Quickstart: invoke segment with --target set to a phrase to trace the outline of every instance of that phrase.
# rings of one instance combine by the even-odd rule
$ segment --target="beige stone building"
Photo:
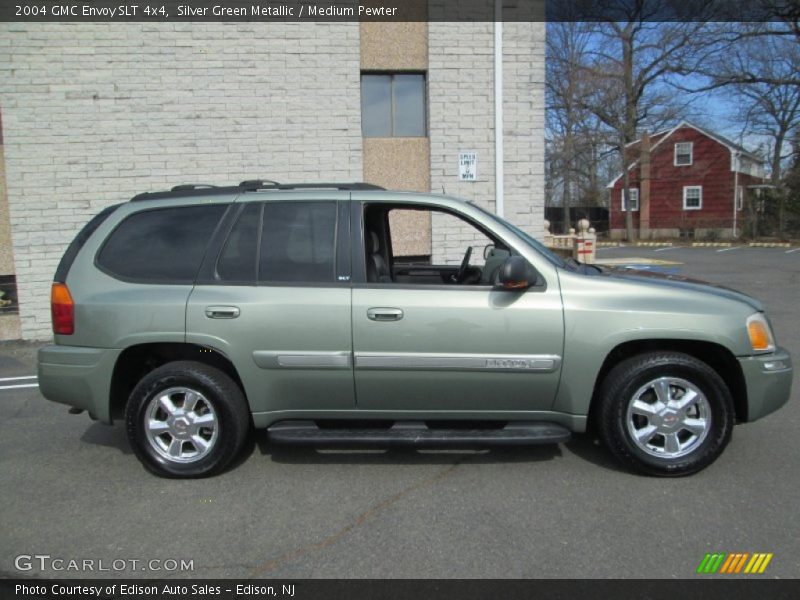
[[[41,340],[50,336],[49,287],[59,258],[79,228],[104,206],[127,200],[138,192],[158,190],[185,182],[223,184],[258,178],[282,181],[366,181],[394,189],[443,192],[472,200],[503,215],[538,237],[542,234],[544,177],[544,23],[468,22],[368,23],[6,23],[0,24],[0,111],[4,124],[0,184],[0,268],[18,294],[18,314],[0,314],[1,336]],[[446,221],[429,223],[409,214],[394,225],[405,230],[403,254],[449,261],[448,242],[460,239],[459,225]],[[459,159],[472,159],[473,180],[462,180]],[[501,137],[495,126],[501,116]]]

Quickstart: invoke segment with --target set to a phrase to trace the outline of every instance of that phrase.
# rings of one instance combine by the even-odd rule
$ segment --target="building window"
[[[425,75],[420,73],[362,73],[361,80],[362,122],[362,136],[367,137],[426,137],[426,96]]]
[[[676,143],[674,149],[674,166],[689,166],[693,164],[693,142],[682,142],[680,143]]]
[[[702,186],[687,186],[683,188],[683,210],[698,210],[702,209]]]
[[[631,188],[628,190],[629,196],[629,202],[632,211],[639,211],[639,188]],[[625,200],[625,191],[624,188],[621,192],[621,211],[627,211],[627,206]]]
[[[744,204],[744,188],[740,186],[736,188],[736,211],[742,211]]]

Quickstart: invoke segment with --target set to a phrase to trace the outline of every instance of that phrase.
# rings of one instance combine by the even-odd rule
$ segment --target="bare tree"
[[[776,184],[781,180],[783,160],[787,158],[785,147],[790,132],[800,124],[800,86],[789,84],[748,83],[744,84],[732,84],[728,86],[736,99],[741,101],[739,115],[746,131],[771,138],[772,146],[770,161],[772,183]],[[742,44],[723,62],[718,65],[718,77],[724,78],[744,65],[768,79],[777,80],[790,77],[800,70],[800,46],[776,37],[757,40],[748,40]]]
[[[602,126],[596,118],[588,118],[580,132],[576,144],[576,161],[575,165],[576,173],[577,192],[583,206],[607,206],[606,182],[613,178],[616,170],[615,149],[609,141],[608,132]]]
[[[614,20],[582,24],[593,41],[579,64],[572,65],[580,74],[579,80],[583,86],[578,95],[581,107],[593,113],[613,136],[618,152],[619,164],[623,177],[623,193],[628,204],[630,181],[628,169],[633,158],[626,150],[638,137],[638,132],[645,127],[657,127],[674,120],[686,110],[687,100],[679,100],[665,82],[671,73],[684,72],[688,63],[692,62],[698,50],[706,41],[701,34],[703,23],[689,22],[653,22],[661,7],[659,3],[648,0],[634,0],[617,5],[620,12],[614,14]],[[632,211],[626,211],[626,237],[630,240],[634,238]]]
[[[696,93],[724,89],[739,107],[736,116],[745,134],[755,134],[769,139],[770,181],[777,188],[778,208],[778,226],[781,236],[784,231],[786,194],[782,184],[783,166],[790,153],[790,134],[800,123],[800,37],[795,16],[794,22],[728,23],[714,27],[717,40],[711,52],[695,66],[692,80],[695,85],[679,87]],[[696,84],[698,74],[702,84]]]
[[[766,62],[760,57],[754,56],[757,60],[751,62],[746,59],[760,46],[765,48],[779,46],[779,54],[775,57],[776,63],[784,61],[791,54],[796,55],[800,47],[800,26],[795,22],[774,21],[751,23],[722,23],[711,25],[706,30],[708,42],[705,52],[696,56],[694,61],[687,63],[681,73],[682,75],[703,76],[706,80],[703,86],[678,86],[694,92],[705,92],[732,85],[747,85],[800,86],[800,72],[796,69],[786,68],[788,64],[777,64],[771,68],[765,69]]]
[[[789,167],[786,171],[785,184],[787,192],[789,212],[794,215],[794,234],[800,229],[800,127],[793,132],[793,152]]]
[[[561,204],[563,211],[563,227],[565,234],[571,224],[570,211],[573,200],[574,184],[579,166],[578,157],[581,151],[576,142],[581,141],[581,133],[592,115],[582,105],[578,96],[580,72],[573,66],[581,63],[589,42],[588,33],[574,22],[555,23],[548,27],[546,66],[547,143],[550,181],[549,190],[554,193],[556,185],[561,188]]]

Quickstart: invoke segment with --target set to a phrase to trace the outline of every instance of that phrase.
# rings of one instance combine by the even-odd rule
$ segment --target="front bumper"
[[[791,358],[788,352],[779,347],[774,353],[749,357],[742,357],[738,359],[743,373],[747,389],[748,407],[747,421],[754,421],[777,410],[790,399],[793,372]]]
[[[115,364],[121,350],[91,348],[71,346],[45,346],[38,351],[38,382],[41,393],[49,400],[86,410],[92,418],[111,424],[110,403],[110,386]]]

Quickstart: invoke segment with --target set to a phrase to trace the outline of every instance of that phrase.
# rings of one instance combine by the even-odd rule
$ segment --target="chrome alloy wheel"
[[[151,399],[145,414],[144,426],[147,439],[152,448],[161,456],[170,462],[181,463],[189,463],[197,461],[206,456],[213,448],[218,436],[219,427],[216,412],[211,404],[201,392],[184,387],[173,387],[160,392]]]
[[[653,456],[670,459],[683,457],[695,450],[706,438],[711,427],[711,410],[708,400],[698,387],[686,380],[672,377],[662,377],[651,381],[639,388],[628,405],[626,420],[627,430],[634,444],[643,451]]]

